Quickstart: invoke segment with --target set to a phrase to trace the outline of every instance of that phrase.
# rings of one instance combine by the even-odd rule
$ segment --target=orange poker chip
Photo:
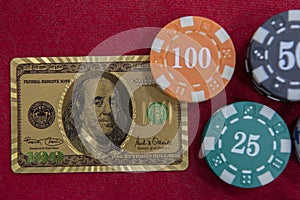
[[[150,65],[152,74],[158,85],[165,93],[181,101],[188,102],[201,102],[210,99],[215,96],[223,90],[231,79],[234,71],[236,60],[234,45],[228,34],[220,25],[213,21],[206,18],[193,16],[187,16],[175,20],[166,25],[157,35],[152,45],[150,55]]]

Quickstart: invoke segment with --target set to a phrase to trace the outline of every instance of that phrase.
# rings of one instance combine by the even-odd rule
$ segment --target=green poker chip
[[[206,125],[203,136],[202,151],[208,164],[215,174],[227,183],[238,187],[247,188],[253,188],[265,185],[271,182],[281,174],[286,166],[290,156],[291,150],[291,141],[289,131],[283,119],[272,109],[264,105],[252,102],[239,102],[223,107],[214,114]]]

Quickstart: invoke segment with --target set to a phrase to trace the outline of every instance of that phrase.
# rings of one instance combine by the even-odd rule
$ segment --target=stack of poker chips
[[[262,94],[272,99],[285,102],[300,101],[300,83],[299,79],[300,69],[300,42],[299,38],[300,32],[300,10],[291,10],[289,11],[280,13],[272,17],[257,29],[250,42],[247,53],[246,62],[246,69],[249,76],[252,81],[255,88]]]

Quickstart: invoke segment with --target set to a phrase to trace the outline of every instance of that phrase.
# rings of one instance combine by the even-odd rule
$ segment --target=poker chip
[[[175,20],[166,25],[157,35],[152,45],[150,55],[150,65],[152,74],[159,87],[167,94],[181,101],[188,102],[200,102],[205,101],[215,96],[225,88],[233,75],[236,61],[236,56],[234,46],[230,37],[226,31],[219,25],[215,22],[206,18],[193,16],[187,16]]]
[[[272,109],[264,105],[253,102],[237,102],[222,108],[214,114],[206,125],[203,135],[202,151],[208,164],[215,174],[227,183],[238,187],[247,188],[253,188],[265,185],[271,182],[280,175],[286,166],[290,156],[291,148],[291,141],[289,131],[283,119]]]
[[[288,10],[290,11],[280,13],[270,18],[261,26],[257,29],[250,42],[247,53],[246,64],[247,71],[251,79],[255,86],[260,92],[269,97],[276,100],[288,102],[295,101],[300,101],[300,10]]]
[[[300,135],[300,116],[299,118],[296,125],[294,130],[294,134],[293,137],[294,135],[295,148],[297,157],[300,163],[300,137],[299,139]]]

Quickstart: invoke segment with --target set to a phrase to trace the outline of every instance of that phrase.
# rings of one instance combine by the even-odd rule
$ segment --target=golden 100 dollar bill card
[[[148,56],[130,56],[108,57],[66,57],[14,58],[11,63],[11,166],[14,173],[52,173],[75,172],[111,172],[160,171],[183,170],[188,167],[188,141],[187,104],[179,102],[163,93],[157,86],[151,75]]]

